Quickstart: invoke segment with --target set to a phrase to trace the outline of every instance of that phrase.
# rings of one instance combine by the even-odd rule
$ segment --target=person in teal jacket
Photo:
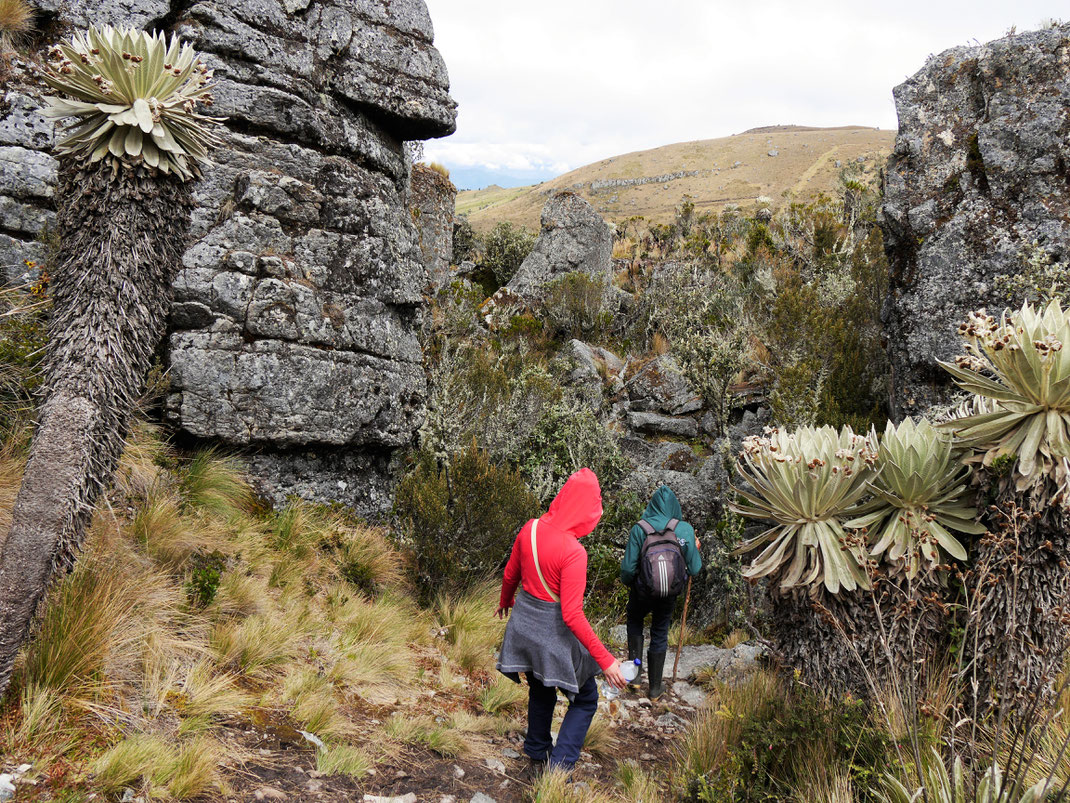
[[[677,596],[657,597],[642,587],[639,576],[639,560],[647,532],[638,522],[631,530],[620,572],[621,581],[630,589],[627,611],[627,633],[629,661],[642,657],[644,636],[644,619],[651,614],[650,644],[646,659],[650,700],[659,697],[663,691],[662,680],[672,613]],[[679,520],[674,529],[680,544],[688,575],[693,577],[701,571],[702,565],[699,542],[691,525],[684,521],[681,506],[674,492],[665,484],[655,491],[642,517],[655,533],[665,530],[671,519]]]

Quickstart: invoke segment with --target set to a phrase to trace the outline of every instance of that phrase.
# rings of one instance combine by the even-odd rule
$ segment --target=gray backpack
[[[686,582],[687,572],[682,550],[682,546],[675,532],[675,527],[679,524],[679,520],[674,518],[668,522],[665,529],[659,532],[646,520],[640,520],[639,525],[646,534],[639,557],[638,583],[641,589],[649,596],[661,598],[679,595],[683,590]]]

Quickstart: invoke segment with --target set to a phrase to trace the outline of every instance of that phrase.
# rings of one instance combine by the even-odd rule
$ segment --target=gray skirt
[[[555,687],[574,695],[591,678],[601,673],[601,669],[590,653],[580,642],[564,622],[559,603],[540,600],[520,590],[508,622],[497,666],[497,670],[519,684],[519,673],[530,673],[545,685]]]

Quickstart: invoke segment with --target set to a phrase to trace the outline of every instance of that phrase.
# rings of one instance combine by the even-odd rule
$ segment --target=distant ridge
[[[824,128],[790,125],[758,127],[729,137],[673,144],[604,159],[540,184],[508,189],[490,188],[459,193],[456,210],[467,216],[477,230],[484,231],[503,219],[533,229],[538,227],[540,212],[549,194],[566,189],[584,196],[607,220],[617,222],[637,215],[656,222],[668,222],[684,196],[689,196],[699,210],[716,210],[729,203],[752,205],[759,196],[767,196],[777,205],[792,199],[804,199],[821,192],[835,192],[843,171],[875,179],[894,145],[895,131],[858,126]]]

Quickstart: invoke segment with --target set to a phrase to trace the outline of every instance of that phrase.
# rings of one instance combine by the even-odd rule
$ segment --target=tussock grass
[[[32,31],[34,26],[34,13],[33,9],[26,0],[0,0],[0,51],[8,51],[14,43]]]
[[[818,752],[796,770],[799,787],[792,796],[792,803],[855,803],[856,799],[852,782],[846,766],[838,766],[818,747]]]
[[[498,589],[493,584],[483,583],[467,593],[457,597],[441,595],[436,599],[434,606],[435,623],[447,644],[446,652],[450,659],[467,671],[488,670],[493,668],[493,655],[503,636],[505,623],[492,616],[497,604]]]
[[[203,511],[226,520],[246,513],[253,508],[254,497],[250,487],[244,479],[241,467],[235,458],[222,455],[210,449],[198,453],[190,462],[181,481],[181,492],[189,508]]]
[[[210,792],[221,788],[222,782],[219,768],[224,756],[222,745],[209,737],[200,736],[182,745],[177,754],[166,768],[168,794],[175,799],[184,800],[200,797]]]
[[[677,762],[681,773],[687,778],[704,775],[727,765],[731,758],[731,748],[740,743],[746,723],[752,720],[774,700],[785,693],[779,679],[769,671],[760,670],[733,687],[722,683],[716,686],[712,697],[696,716],[691,727],[677,746]]]
[[[174,457],[165,443],[160,439],[159,428],[143,420],[134,424],[128,437],[113,480],[116,490],[129,499],[145,499],[166,480],[165,465],[174,461]]]
[[[748,642],[751,638],[750,634],[743,630],[735,629],[730,632],[725,638],[721,646],[726,649],[732,649]]]
[[[157,564],[171,571],[179,571],[198,550],[210,551],[218,546],[218,541],[211,538],[211,531],[182,514],[179,498],[175,494],[165,491],[150,491],[145,503],[135,514],[131,527],[132,534]]]
[[[498,674],[494,677],[493,681],[482,690],[479,697],[480,705],[487,714],[492,715],[517,713],[525,708],[528,696],[527,688],[522,684],[516,683],[502,675]]]
[[[329,747],[325,750],[318,750],[316,758],[316,771],[329,775],[344,775],[359,781],[374,767],[374,762],[368,754],[356,747],[342,744]]]
[[[560,770],[553,770],[542,773],[534,784],[531,791],[533,803],[609,803],[618,799],[589,787],[578,790],[569,783],[568,775]]]
[[[21,689],[21,719],[16,737],[19,741],[35,746],[54,740],[58,736],[62,715],[62,695],[53,689],[32,685]]]
[[[312,733],[327,741],[336,741],[352,734],[352,726],[341,713],[339,702],[336,698],[334,689],[328,679],[308,667],[292,668],[282,683],[282,701],[288,705],[292,718],[301,725],[302,729]]]
[[[189,666],[179,686],[180,696],[177,709],[182,719],[182,728],[187,731],[201,729],[217,721],[224,721],[238,718],[253,704],[253,696],[236,685],[237,678],[231,675],[217,672],[210,662],[203,659]]]
[[[144,734],[136,734],[122,740],[101,754],[92,764],[96,784],[106,793],[114,794],[126,787],[142,788],[148,785],[162,785],[167,780],[167,769],[177,761],[178,755],[176,748],[159,736]]]
[[[666,799],[655,778],[649,773],[645,771],[633,760],[626,760],[617,766],[617,781],[621,785],[623,799],[637,803],[661,803]]]
[[[614,734],[614,730],[609,720],[599,712],[595,715],[587,732],[584,743],[584,749],[597,756],[604,758],[608,758],[612,756],[619,743]]]
[[[182,600],[181,592],[169,584],[165,577],[149,570],[121,566],[121,556],[105,556],[91,550],[85,553],[73,572],[59,584],[51,596],[36,637],[27,649],[21,675],[25,685],[65,691],[98,680],[106,669],[135,664],[153,625],[175,618]]]
[[[255,575],[243,574],[237,571],[228,571],[223,573],[214,598],[208,609],[209,615],[216,618],[247,617],[256,614],[266,614],[272,607],[274,602],[265,579]]]
[[[209,637],[210,646],[222,666],[239,671],[253,677],[265,678],[278,671],[281,665],[294,659],[300,651],[301,630],[293,615],[282,613],[274,615],[254,615],[242,620],[224,621],[215,626]]]
[[[217,741],[201,736],[180,745],[155,734],[134,734],[124,739],[102,753],[92,764],[96,784],[106,793],[115,794],[128,787],[139,789],[165,789],[168,797],[179,800],[191,799],[219,789],[222,783],[219,767],[223,757],[222,747]]]
[[[471,746],[464,738],[461,732],[453,727],[453,722],[449,720],[440,722],[431,716],[407,717],[396,713],[387,722],[384,730],[389,737],[401,743],[422,745],[447,758],[462,756],[471,752]]]

